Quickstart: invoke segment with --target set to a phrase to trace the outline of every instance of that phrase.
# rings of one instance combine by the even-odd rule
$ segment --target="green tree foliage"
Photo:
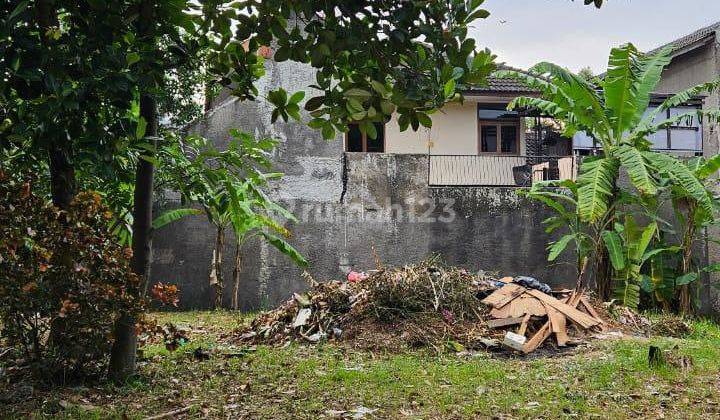
[[[4,1],[0,7],[0,119],[6,122],[0,136],[0,147],[6,147],[10,144],[22,144],[25,139],[38,155],[45,155],[50,167],[52,194],[56,205],[67,208],[74,192],[78,189],[75,171],[82,166],[91,172],[97,167],[86,162],[104,162],[103,171],[111,168],[117,145],[125,137],[127,122],[124,116],[133,97],[134,76],[129,70],[131,63],[126,55],[131,43],[126,36],[129,31],[127,8],[122,2],[88,2],[39,0],[33,1]]]

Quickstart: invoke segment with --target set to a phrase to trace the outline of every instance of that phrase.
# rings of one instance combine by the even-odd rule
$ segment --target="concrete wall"
[[[319,280],[342,278],[348,268],[373,269],[376,254],[384,264],[395,265],[417,261],[432,253],[440,253],[448,262],[476,270],[496,271],[504,275],[531,275],[554,285],[573,285],[575,269],[569,264],[547,265],[545,248],[549,239],[540,223],[551,214],[542,205],[519,198],[514,188],[430,188],[427,183],[427,156],[420,154],[344,154],[342,135],[329,142],[303,124],[270,123],[271,106],[261,101],[249,103],[226,100],[190,130],[212,139],[221,146],[228,143],[230,128],[238,128],[260,136],[271,136],[281,141],[274,155],[275,169],[286,174],[284,180],[272,186],[271,196],[284,203],[301,221],[288,225],[294,235],[291,241],[311,262],[309,272]],[[207,281],[215,231],[201,216],[176,222],[155,235],[152,280],[179,284],[182,292],[181,307],[186,308],[207,308],[212,300],[212,291]],[[263,242],[254,241],[245,245],[240,300],[242,310],[251,310],[274,305],[306,286],[297,267],[287,258]],[[449,112],[436,114],[435,132],[406,135],[405,140],[390,141],[388,151],[401,150],[426,153],[428,136],[435,144],[434,155],[439,150],[476,152],[477,136],[474,102],[463,105],[452,105]],[[281,86],[290,91],[305,89],[314,81],[311,69],[295,63],[267,61],[267,76],[259,83],[260,97]],[[718,279],[705,279],[702,297],[705,312],[720,313],[720,297],[708,284]],[[225,304],[230,303],[233,243],[232,235],[228,233],[224,274],[228,289]],[[666,89],[682,88],[682,72],[671,66],[666,75]],[[706,134],[706,153],[717,153],[717,132]],[[164,207],[178,206],[171,193],[158,202]],[[720,251],[712,244],[709,253],[711,261],[720,261]],[[707,104],[717,106],[717,97],[711,97]],[[408,141],[409,147],[403,150],[401,141]],[[698,68],[708,69],[698,59]],[[684,80],[688,86],[696,81]],[[690,74],[706,74],[699,70]]]
[[[342,279],[348,269],[368,270],[376,267],[375,256],[387,265],[400,265],[419,261],[436,252],[450,263],[476,270],[494,271],[504,275],[532,275],[552,284],[570,286],[576,281],[572,264],[547,265],[545,248],[549,238],[544,232],[541,222],[551,214],[546,208],[519,197],[515,188],[430,188],[427,184],[427,156],[349,153],[345,161],[347,177],[345,194],[341,203],[342,177],[333,177],[338,187],[321,200],[307,199],[299,190],[292,201],[286,197],[282,200],[296,215],[301,222],[288,224],[293,233],[292,244],[312,262],[308,270],[317,280]],[[213,230],[202,217],[184,219],[162,231],[154,240],[155,253],[152,271],[154,280],[179,284],[182,293],[181,306],[185,308],[208,308],[213,295],[207,280],[213,243]],[[277,304],[305,287],[298,268],[288,259],[264,243],[252,242],[244,248],[245,259],[240,297],[242,309],[252,310]],[[227,257],[224,272],[227,286],[226,305],[230,302],[232,258]],[[225,251],[229,257],[233,251],[232,236],[228,231],[228,245]]]

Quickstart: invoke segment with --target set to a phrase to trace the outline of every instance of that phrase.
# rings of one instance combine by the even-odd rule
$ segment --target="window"
[[[519,154],[519,150],[520,116],[518,112],[512,111],[508,111],[505,104],[478,104],[477,111],[477,115],[479,122],[479,153],[498,154]]]
[[[673,152],[688,152],[697,154],[701,154],[703,150],[703,128],[702,121],[695,116],[690,116],[675,123],[675,125],[662,129],[646,137],[651,143],[651,148],[655,150]],[[691,104],[671,108],[657,115],[653,122],[657,123],[681,114],[692,113],[698,110],[702,105],[695,105]],[[599,144],[586,134],[578,131],[573,138],[573,146],[575,150],[593,149],[599,147]],[[646,111],[644,118],[657,109],[657,104],[651,104]]]
[[[363,134],[360,129],[359,124],[353,123],[349,125],[349,129],[346,135],[346,152],[360,152],[383,153],[385,148],[385,139],[384,124],[380,123],[374,123],[377,134],[375,139],[370,138],[367,134]]]
[[[502,154],[519,154],[519,123],[507,123],[485,122],[480,122],[479,130],[480,144],[479,153]]]

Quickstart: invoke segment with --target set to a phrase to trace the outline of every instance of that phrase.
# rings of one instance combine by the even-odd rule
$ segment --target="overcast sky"
[[[527,68],[540,61],[551,61],[576,71],[585,66],[590,66],[596,75],[606,70],[607,58],[610,48],[630,41],[642,50],[648,50],[666,43],[720,20],[720,0],[606,0],[602,10],[583,5],[583,0],[486,0],[483,6],[492,13],[487,20],[478,20],[469,34],[477,40],[477,46],[489,47],[499,57],[499,61],[516,67]]]

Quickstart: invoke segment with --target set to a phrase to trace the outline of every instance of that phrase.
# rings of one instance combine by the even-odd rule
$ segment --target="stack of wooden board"
[[[604,323],[583,293],[575,291],[567,291],[559,299],[534,289],[528,289],[511,281],[485,298],[482,302],[492,308],[490,312],[491,318],[488,322],[489,328],[498,328],[519,325],[516,333],[520,336],[526,336],[531,325],[538,326],[520,347],[515,347],[525,353],[533,352],[554,333],[558,346],[565,346],[569,340],[568,331],[568,322],[576,325],[579,330],[584,331],[595,329],[602,329]]]

